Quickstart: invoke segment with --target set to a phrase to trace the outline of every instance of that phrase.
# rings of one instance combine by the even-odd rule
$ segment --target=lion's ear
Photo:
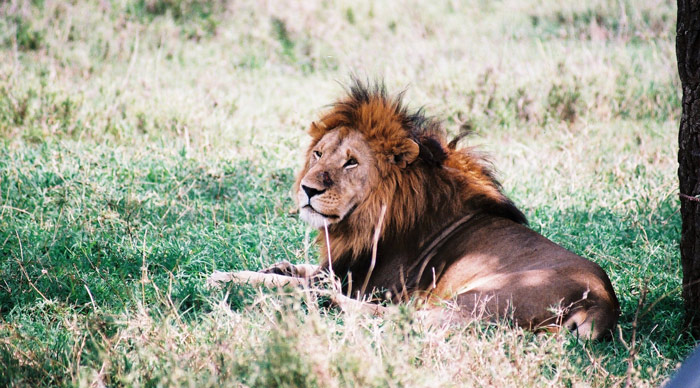
[[[419,145],[414,141],[408,138],[394,154],[394,163],[401,168],[404,168],[414,162],[418,158],[420,151]]]
[[[318,138],[322,137],[325,132],[327,126],[326,125],[323,121],[318,121],[320,122],[312,122],[309,130],[309,134],[314,138]]]

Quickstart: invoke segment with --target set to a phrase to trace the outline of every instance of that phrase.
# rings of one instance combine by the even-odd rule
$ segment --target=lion
[[[303,167],[297,177],[294,188],[300,218],[319,231],[317,242],[322,256],[318,266],[280,263],[262,272],[300,278],[312,278],[316,274],[331,273],[341,280],[343,293],[359,300],[399,302],[420,299],[422,308],[440,312],[449,303],[456,307],[458,319],[491,318],[510,318],[517,325],[533,331],[568,329],[587,340],[608,337],[617,323],[620,307],[610,280],[600,266],[559,246],[526,226],[526,217],[503,192],[488,163],[473,148],[458,148],[460,136],[448,143],[440,122],[425,115],[422,110],[408,112],[401,95],[389,97],[382,82],[370,85],[354,80],[345,97],[332,104],[328,112],[310,126],[311,141]]]

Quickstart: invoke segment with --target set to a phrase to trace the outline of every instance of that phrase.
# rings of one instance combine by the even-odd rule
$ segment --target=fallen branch
[[[689,200],[687,201],[694,202],[700,202],[700,198],[696,196],[691,196],[681,193],[679,193],[679,197],[682,199]]]
[[[648,291],[648,287],[649,279],[643,284],[645,284],[641,291],[641,293],[632,324],[632,333],[629,345],[624,339],[621,326],[618,326],[619,332],[619,337],[622,344],[629,353],[627,361],[626,381],[624,387],[626,388],[634,386],[633,380],[633,376],[635,372],[635,368],[634,364],[638,351],[636,342],[638,321],[641,309],[645,302]]]

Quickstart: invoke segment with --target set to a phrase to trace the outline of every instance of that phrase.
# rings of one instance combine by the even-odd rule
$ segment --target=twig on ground
[[[679,197],[682,199],[689,200],[687,201],[694,202],[700,202],[700,197],[695,196],[691,196],[681,193],[679,193]]]
[[[20,238],[17,232],[15,231],[16,236],[19,244],[20,250],[20,259],[16,261],[20,267],[21,270],[27,280],[29,284],[43,299],[48,302],[49,300],[34,284],[29,277],[29,276],[26,270],[22,264],[22,262],[24,259],[23,250],[23,246]]]
[[[627,360],[627,364],[626,379],[624,387],[627,388],[633,386],[632,378],[635,370],[634,363],[637,354],[636,339],[638,319],[639,319],[641,309],[644,304],[648,291],[648,281],[645,281],[640,296],[632,324],[632,336],[630,341],[628,344],[624,339],[621,327],[618,325],[619,333],[619,337],[623,345],[629,353]]]
[[[365,295],[366,288],[368,284],[370,278],[376,264],[377,248],[380,235],[387,207],[383,204],[382,206],[380,214],[373,238],[372,254],[370,266],[366,276],[365,277],[363,285],[362,285],[360,294],[361,296]]]

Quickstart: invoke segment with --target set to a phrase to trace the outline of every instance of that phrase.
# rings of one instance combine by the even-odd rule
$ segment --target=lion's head
[[[382,85],[367,86],[355,81],[344,98],[336,102],[328,112],[310,126],[311,143],[307,151],[304,167],[299,174],[294,188],[301,218],[319,230],[328,225],[331,242],[331,255],[336,258],[345,254],[356,256],[370,248],[374,229],[377,224],[382,207],[388,207],[382,229],[383,237],[400,234],[406,236],[418,226],[429,230],[463,213],[466,207],[480,206],[484,211],[499,213],[518,222],[525,222],[524,217],[500,191],[500,187],[484,161],[469,149],[456,150],[456,140],[448,144],[439,122],[425,116],[421,110],[410,113],[401,101],[401,95],[395,98],[388,97]]]
[[[301,218],[316,228],[322,228],[326,224],[332,224],[341,222],[360,204],[366,201],[368,196],[379,179],[379,172],[375,155],[359,132],[353,131],[344,131],[339,129],[324,136],[312,147],[305,172],[301,179],[297,194]]]

